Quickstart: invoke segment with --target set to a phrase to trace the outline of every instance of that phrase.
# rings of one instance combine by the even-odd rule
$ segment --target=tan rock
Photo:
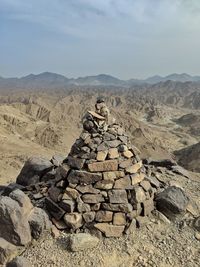
[[[125,160],[121,162],[120,161],[119,167],[124,169],[130,166],[132,163],[131,159],[126,159],[128,160]]]
[[[137,203],[140,203],[145,201],[146,200],[146,196],[144,190],[143,191],[142,187],[138,186],[135,186],[131,193],[132,195],[133,200]]]
[[[64,221],[68,227],[74,230],[75,230],[81,227],[83,223],[82,216],[81,214],[77,213],[74,212],[74,213],[65,214],[64,219]]]
[[[118,189],[114,190],[110,190],[108,191],[108,195],[110,203],[114,203],[115,204],[120,203],[118,204],[122,203],[126,203],[128,202],[126,190],[121,190]]]
[[[145,180],[144,179],[141,183],[140,181],[140,184],[143,188],[145,191],[149,191],[151,187],[151,185],[149,181]]]
[[[62,198],[63,199],[75,199],[76,200],[79,195],[80,195],[77,190],[69,187],[68,186],[65,190],[65,192]]]
[[[113,225],[106,223],[98,223],[94,225],[94,227],[101,231],[101,232],[105,234],[106,237],[118,237],[122,236],[123,232],[125,227],[123,226]]]
[[[111,222],[113,217],[113,212],[109,211],[105,211],[102,210],[98,211],[97,210],[95,220],[98,222]]]
[[[113,180],[117,178],[116,176],[116,172],[114,171],[112,172],[104,172],[103,175],[103,179],[106,180]]]
[[[108,151],[108,158],[111,159],[119,158],[119,156],[118,149],[116,148],[110,148]]]
[[[132,212],[133,208],[131,204],[130,203],[116,204],[106,203],[102,203],[102,208],[105,210],[112,211],[123,212],[128,213]]]
[[[142,166],[142,161],[137,162],[139,163],[134,164],[129,167],[126,168],[126,172],[132,174],[139,172],[138,171]]]
[[[95,204],[101,202],[105,201],[104,200],[103,196],[100,194],[84,194],[82,197],[83,202],[91,204]]]
[[[123,178],[121,178],[115,181],[114,188],[117,189],[127,189],[131,188],[131,180],[128,174],[127,176],[126,176]]]
[[[147,216],[151,214],[151,213],[154,209],[154,202],[152,198],[151,199],[145,200],[143,203],[143,208],[144,216]]]
[[[108,152],[108,150],[104,151],[98,151],[97,154],[97,158],[96,156],[97,161],[104,161],[106,159]]]
[[[93,222],[95,217],[95,212],[93,211],[89,211],[91,212],[87,212],[83,214],[83,218],[86,223]]]
[[[125,225],[126,223],[126,217],[125,213],[114,213],[113,218],[113,224],[116,225]]]
[[[0,237],[0,266],[5,266],[6,262],[10,261],[11,260],[18,255],[19,251],[19,248],[21,247],[16,247],[16,246],[10,243],[4,239]]]
[[[129,158],[133,157],[133,153],[129,150],[125,151],[122,153],[123,156],[129,159]]]
[[[142,173],[138,173],[131,175],[132,186],[133,185],[135,185],[143,181],[145,177],[146,176]]]
[[[104,180],[97,182],[94,186],[95,188],[100,189],[112,189],[113,187],[114,182],[111,180]]]
[[[88,164],[88,168],[90,172],[99,172],[110,171],[114,171],[118,170],[118,161],[116,160],[109,160],[101,162],[96,162]]]

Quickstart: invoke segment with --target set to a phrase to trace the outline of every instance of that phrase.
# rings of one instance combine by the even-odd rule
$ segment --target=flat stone
[[[118,213],[114,213],[113,218],[113,224],[116,225],[125,225],[126,223],[126,214],[125,213],[121,213],[117,212]]]
[[[95,203],[97,204],[90,205],[91,210],[94,211],[98,211],[100,208],[101,204],[99,203]]]
[[[151,189],[151,185],[149,181],[145,180],[144,180],[140,182],[140,184],[143,188],[145,191],[149,191]]]
[[[132,198],[134,202],[139,203],[144,202],[146,200],[146,196],[144,190],[143,191],[142,187],[138,186],[135,186],[131,192]]]
[[[83,222],[82,215],[78,213],[74,212],[74,213],[65,214],[64,219],[64,221],[68,227],[74,230],[78,229],[79,228],[83,225]]]
[[[79,192],[83,194],[86,193],[96,194],[100,193],[100,190],[96,189],[90,184],[91,185],[78,185],[76,188]]]
[[[122,154],[124,157],[129,159],[129,158],[133,157],[133,153],[129,150],[125,150],[127,151],[122,152]]]
[[[143,205],[143,212],[144,214],[142,215],[146,216],[149,216],[151,214],[155,207],[154,206],[154,202],[152,198],[149,199],[144,201],[142,205]]]
[[[71,251],[76,252],[91,249],[97,246],[100,240],[96,237],[86,233],[79,233],[77,234],[71,235],[69,240],[69,244]]]
[[[109,148],[114,148],[118,147],[121,143],[121,141],[119,140],[112,140],[110,141],[105,141],[105,142]]]
[[[79,198],[77,200],[77,208],[78,212],[82,213],[84,212],[88,212],[92,209],[90,209],[90,205],[85,203]]]
[[[152,184],[151,185],[157,188],[161,187],[160,186],[160,183],[156,177],[152,176],[151,177],[147,177],[148,181]]]
[[[133,209],[132,205],[129,203],[123,204],[125,203],[121,204],[114,204],[106,203],[102,203],[102,209],[110,211],[115,211],[128,213],[132,211]]]
[[[113,180],[104,180],[100,181],[96,183],[95,183],[94,187],[98,189],[105,189],[103,190],[108,189],[112,189],[113,187]]]
[[[107,223],[98,223],[94,225],[94,227],[101,231],[106,237],[118,237],[122,236],[123,232],[125,227],[123,226],[112,225]]]
[[[100,162],[96,162],[88,164],[88,167],[89,171],[93,172],[97,172],[112,171],[117,171],[118,169],[118,161],[116,160],[105,160],[107,161]]]
[[[54,186],[53,185],[50,189],[49,187],[48,194],[49,192],[49,196],[54,202],[58,202],[60,194],[61,194],[62,189],[60,188],[58,188]]]
[[[63,220],[57,220],[54,218],[51,219],[53,223],[56,227],[58,230],[62,230],[67,229],[67,225],[65,224]]]
[[[76,200],[80,195],[78,191],[77,190],[73,188],[68,187],[66,188],[64,193],[65,197],[63,195],[62,199],[72,199]]]
[[[102,143],[97,147],[97,151],[99,152],[100,151],[106,151],[108,149],[108,145],[104,142]]]
[[[104,150],[106,151],[98,151],[97,154],[97,158],[96,156],[97,161],[104,161],[106,159],[108,152],[108,150]]]
[[[129,137],[125,136],[122,135],[118,137],[121,141],[122,143],[127,144],[128,140],[128,138]]]
[[[96,214],[95,220],[98,222],[111,222],[113,217],[113,212],[109,211],[99,210],[101,211],[97,211]]]
[[[103,196],[100,194],[84,194],[82,197],[83,202],[91,204],[95,204],[101,202],[105,201],[104,200]]]
[[[98,173],[93,173],[85,171],[73,170],[72,170],[68,176],[67,180],[68,178],[69,183],[76,184],[80,183],[81,184],[91,184],[95,182],[100,181],[102,178],[102,174]],[[96,167],[92,168],[91,166],[90,172],[91,171],[92,171],[91,169],[96,169],[94,168]],[[99,163],[101,163],[100,161]],[[93,164],[95,164],[94,162]]]
[[[17,250],[20,248],[18,248],[14,245],[10,243],[4,239],[0,237],[0,264],[1,266],[5,266],[6,262],[10,261],[11,260],[18,255],[19,251]]]
[[[114,159],[119,158],[119,156],[118,149],[116,148],[110,148],[108,151],[108,158],[110,159]]]
[[[126,190],[121,190],[115,189],[117,190],[110,190],[108,191],[108,195],[110,203],[119,204],[123,203],[127,203],[128,202]]]
[[[115,189],[131,189],[132,187],[131,182],[131,180],[128,174],[127,176],[126,176],[123,178],[121,178],[115,181],[114,188]]]
[[[130,159],[126,159],[128,160],[125,160],[121,162],[120,161],[119,167],[124,169],[128,167],[132,164],[132,160]]]
[[[94,221],[95,217],[95,212],[93,211],[89,211],[91,212],[87,212],[83,213],[83,218],[86,223],[89,223]]]
[[[60,207],[65,211],[71,213],[74,211],[75,207],[75,201],[72,199],[63,199],[59,204]]]
[[[65,213],[66,212],[53,201],[49,198],[45,198],[45,202],[47,210],[56,220],[60,220],[63,216]]]
[[[59,181],[63,179],[67,179],[66,178],[70,169],[70,168],[67,164],[63,164],[59,166],[56,170],[56,175],[57,179],[55,180]]]
[[[103,179],[106,180],[113,180],[117,178],[116,176],[116,172],[114,171],[112,172],[104,172],[103,175]]]
[[[76,158],[74,157],[68,156],[67,159],[67,164],[72,168],[78,169],[82,169],[84,165],[85,161],[85,159]]]
[[[142,166],[142,161],[139,161],[139,162],[130,166],[126,168],[126,172],[132,174],[137,173]]]
[[[145,174],[143,173],[134,173],[136,174],[132,174],[131,177],[131,181],[132,185],[135,185],[142,182],[144,180],[145,176]]]

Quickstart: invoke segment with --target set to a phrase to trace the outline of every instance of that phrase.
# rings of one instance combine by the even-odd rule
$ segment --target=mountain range
[[[101,74],[93,76],[89,76],[76,78],[68,78],[63,75],[58,74],[49,72],[45,72],[38,74],[30,74],[26,76],[19,78],[4,78],[0,76],[0,88],[4,89],[7,88],[50,88],[63,88],[74,85],[77,86],[109,86],[126,87],[130,87],[134,85],[149,84],[154,84],[167,81],[184,82],[190,81],[191,82],[200,82],[200,76],[192,76],[188,74],[184,73],[182,74],[178,74],[174,73],[167,76],[158,76],[158,75],[150,77],[146,79],[136,79],[122,80],[112,76],[111,75]]]

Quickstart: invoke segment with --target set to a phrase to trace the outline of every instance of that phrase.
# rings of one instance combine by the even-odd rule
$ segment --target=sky
[[[122,79],[137,78],[143,78],[155,75],[167,75],[171,73],[182,73],[186,72],[192,75],[200,75],[200,0],[0,0],[0,76],[7,77],[20,77],[32,73],[36,74],[47,71],[63,74],[69,78],[106,73]]]

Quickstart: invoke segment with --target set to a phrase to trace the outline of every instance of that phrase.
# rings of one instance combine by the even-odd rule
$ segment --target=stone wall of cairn
[[[139,216],[148,216],[154,208],[154,195],[156,192],[156,186],[146,174],[142,162],[139,157],[137,149],[130,144],[128,136],[124,132],[121,126],[115,123],[110,117],[109,111],[105,104],[103,99],[98,99],[95,112],[89,111],[83,119],[83,132],[73,145],[69,154],[62,165],[56,169],[57,175],[56,182],[49,188],[46,194],[45,202],[46,208],[52,217],[53,223],[60,229],[68,228],[72,231],[85,231],[97,229],[107,237],[113,236],[118,237],[130,230],[133,219]]]

